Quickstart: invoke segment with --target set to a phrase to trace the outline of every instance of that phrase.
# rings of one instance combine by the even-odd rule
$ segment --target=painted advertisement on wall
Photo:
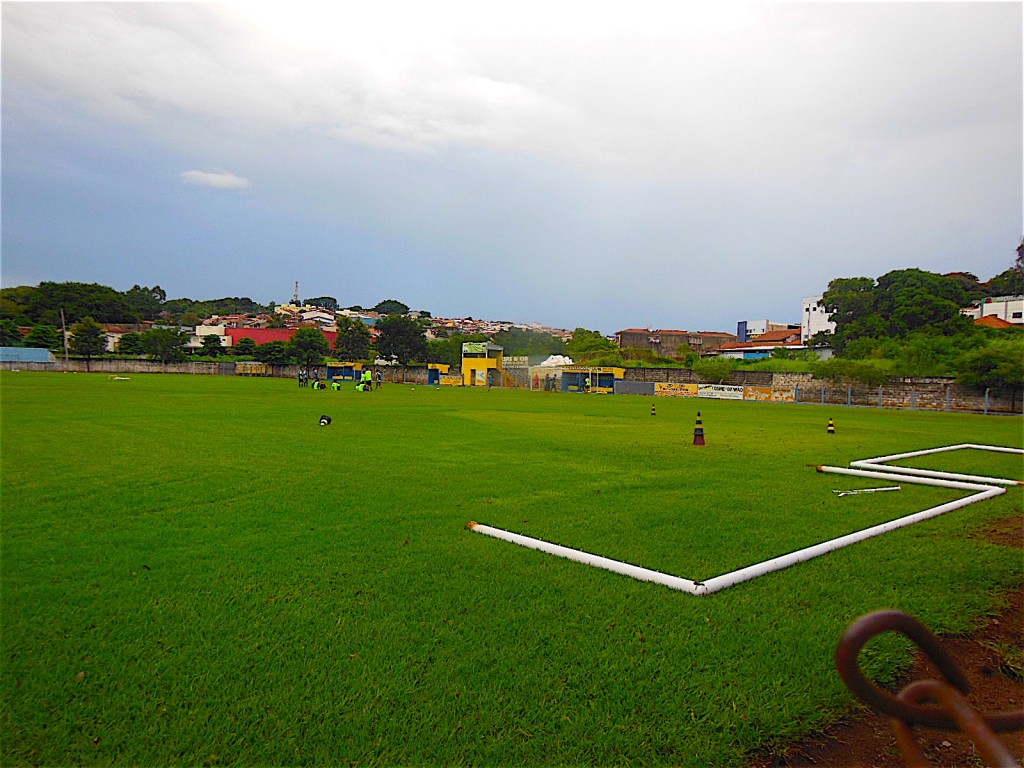
[[[698,385],[689,383],[655,382],[655,394],[661,396],[694,397],[698,397]]]
[[[744,398],[744,387],[740,386],[719,384],[698,384],[698,396],[702,398],[741,400]]]

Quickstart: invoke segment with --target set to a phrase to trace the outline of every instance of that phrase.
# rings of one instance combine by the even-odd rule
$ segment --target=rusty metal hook
[[[938,638],[916,619],[900,611],[879,611],[861,617],[848,627],[837,646],[836,665],[843,680],[849,689],[866,704],[883,713],[914,725],[921,725],[954,732],[960,728],[953,714],[940,707],[922,705],[912,700],[903,701],[875,685],[865,677],[858,664],[859,653],[870,640],[886,631],[900,632],[914,642],[936,666],[949,684],[964,694],[969,693],[970,685],[949,652],[943,648]],[[1024,710],[981,715],[988,728],[996,732],[1012,731],[1024,729]]]
[[[961,693],[948,684],[933,680],[920,680],[909,684],[898,693],[898,700],[906,703],[921,704],[927,701],[936,702],[952,715],[960,729],[976,747],[986,766],[993,768],[1020,768],[1016,759],[988,726],[983,716],[975,710]],[[911,725],[894,717],[891,721],[898,745],[910,768],[930,765],[913,736]]]

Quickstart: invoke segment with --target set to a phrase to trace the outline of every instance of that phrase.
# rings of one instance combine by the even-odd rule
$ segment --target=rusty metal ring
[[[859,618],[843,634],[836,651],[836,665],[845,684],[862,701],[880,712],[912,724],[952,731],[959,730],[955,717],[942,708],[901,701],[890,693],[876,686],[865,677],[858,664],[859,653],[870,640],[886,631],[900,632],[913,641],[938,668],[949,684],[965,694],[969,692],[970,686],[949,652],[943,648],[938,638],[916,619],[900,611],[878,611]],[[995,733],[1024,729],[1024,710],[981,715],[986,723]]]

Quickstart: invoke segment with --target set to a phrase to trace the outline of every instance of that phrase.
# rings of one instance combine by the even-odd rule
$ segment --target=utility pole
[[[63,307],[60,310],[62,325],[62,333],[64,356],[64,370],[67,371],[69,361],[68,358],[68,338]]]

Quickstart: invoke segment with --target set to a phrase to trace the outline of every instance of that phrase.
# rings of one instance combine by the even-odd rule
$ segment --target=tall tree
[[[117,323],[134,322],[135,316],[124,294],[104,285],[70,282],[41,282],[31,299],[26,312],[33,322],[61,326],[61,309],[67,323],[77,322],[87,316],[100,323]]]
[[[396,314],[392,314],[378,321],[376,327],[379,331],[376,348],[379,355],[386,358],[393,357],[401,364],[407,364],[414,361],[425,361],[427,354],[427,343],[423,324],[411,318]]]
[[[244,337],[237,340],[231,348],[231,354],[238,356],[252,356],[254,353],[257,346],[255,340],[249,337]]]
[[[203,336],[201,343],[202,353],[209,356],[216,357],[227,350],[222,345],[221,336],[213,334]]]
[[[142,287],[136,284],[132,288],[125,292],[125,298],[134,313],[137,320],[155,320],[159,315],[166,297],[165,291],[158,285],[151,288],[147,287]]]
[[[142,334],[137,332],[130,332],[122,335],[118,343],[117,349],[119,354],[138,356],[144,354],[144,348],[142,340]]]
[[[60,351],[63,347],[63,343],[61,335],[55,327],[41,324],[33,327],[24,340],[25,347],[44,348],[53,351]]]
[[[286,365],[294,362],[291,350],[287,342],[281,341],[271,341],[257,346],[253,355],[257,361],[273,365]]]
[[[320,297],[305,299],[304,302],[307,306],[320,307],[332,312],[336,311],[338,307],[338,303],[336,298],[328,296],[322,296]]]
[[[467,342],[487,342],[489,337],[481,333],[476,334],[455,334],[448,338],[428,341],[427,362],[445,364],[453,368],[461,367],[462,351],[462,343]]]
[[[92,357],[100,355],[106,351],[107,340],[105,332],[101,325],[92,318],[87,316],[69,328],[69,333],[71,337],[69,344],[70,351],[75,355],[85,357],[87,364],[87,371],[89,371]]]
[[[330,350],[329,342],[319,328],[313,327],[302,327],[297,330],[288,344],[289,349],[297,364],[301,366],[313,366],[321,364]]]
[[[969,300],[964,285],[959,281],[917,269],[891,271],[876,281],[869,278],[841,278],[832,281],[823,297],[823,303],[836,327],[831,336],[831,343],[837,354],[843,354],[848,344],[861,339],[902,338],[917,331],[946,336],[967,332],[972,322],[959,311]]]
[[[379,302],[372,310],[384,315],[390,315],[394,314],[403,315],[409,312],[409,306],[399,301],[393,299],[390,299]]]
[[[23,337],[19,330],[17,323],[13,320],[8,318],[4,318],[0,320],[0,346],[7,346],[11,347],[18,346],[23,346]]]
[[[159,360],[164,364],[184,360],[186,356],[184,347],[189,338],[179,328],[169,327],[161,327],[152,329],[142,334],[142,342],[145,353],[154,359]]]
[[[510,328],[509,330],[501,331],[492,337],[492,343],[502,347],[505,355],[515,355],[519,356],[565,354],[566,350],[566,343],[561,339],[549,334],[536,331],[517,328]]]
[[[603,336],[600,332],[588,330],[581,328],[576,328],[573,332],[571,338],[565,345],[567,354],[577,363],[589,359],[593,359],[614,351],[617,349],[614,343]]]
[[[369,328],[359,318],[352,318],[342,317],[337,320],[337,334],[334,345],[335,353],[340,360],[349,361],[356,361],[365,359],[369,356],[372,336]]]

